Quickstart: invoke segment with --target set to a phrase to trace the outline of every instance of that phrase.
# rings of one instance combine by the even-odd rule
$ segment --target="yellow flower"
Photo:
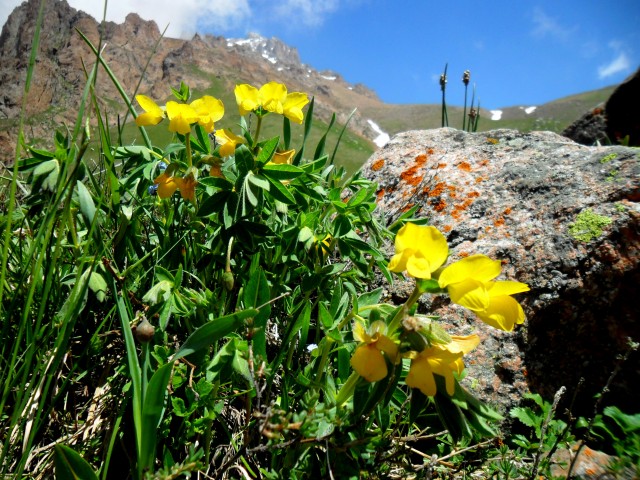
[[[184,135],[190,132],[191,128],[191,124],[198,122],[200,117],[190,105],[178,103],[174,101],[169,101],[166,105],[166,113],[170,121],[169,130],[173,132],[179,133]]]
[[[158,185],[157,193],[160,198],[163,199],[171,197],[178,189],[183,199],[194,201],[195,199],[195,188],[197,182],[192,173],[187,174],[184,178],[170,176],[165,172],[154,179],[154,184]]]
[[[362,343],[357,348],[350,362],[355,371],[369,382],[379,381],[387,376],[388,372],[385,356],[394,364],[398,353],[398,348],[397,344],[383,333],[386,329],[386,324],[382,321],[376,321],[370,327],[368,333],[361,323],[356,322],[353,331],[354,338]]]
[[[283,106],[283,110],[284,116],[297,123],[301,124],[303,120],[303,115],[302,108],[310,101],[305,93],[297,92],[293,92],[288,94],[284,102]]]
[[[233,134],[230,130],[223,129],[216,131],[215,136],[216,140],[220,143],[221,146],[219,152],[220,156],[224,157],[234,155],[236,146],[239,144],[243,144],[246,143],[246,138]]]
[[[194,100],[190,105],[198,116],[197,122],[204,128],[207,133],[212,133],[214,130],[214,122],[220,120],[224,114],[224,106],[222,101],[211,96],[206,95],[201,98]]]
[[[149,126],[158,124],[165,117],[165,112],[150,98],[144,95],[136,95],[136,100],[145,112],[136,117],[135,121],[138,126]]]
[[[176,191],[179,187],[182,179],[171,176],[166,173],[163,173],[154,179],[154,184],[158,185],[157,193],[159,197],[163,199],[171,197]]]
[[[291,165],[293,158],[295,154],[295,149],[285,151],[277,152],[273,156],[271,161],[266,163],[270,164],[284,165],[283,164]]]
[[[406,223],[398,232],[395,239],[395,248],[396,254],[390,259],[389,270],[400,273],[406,270],[409,276],[424,279],[430,279],[432,273],[436,270],[446,261],[448,253],[448,247],[445,237],[433,226],[419,226],[412,223]]]
[[[438,278],[439,286],[447,289],[452,302],[474,311],[479,318],[486,323],[496,328],[507,331],[513,330],[515,324],[522,324],[525,319],[524,311],[518,302],[509,295],[529,291],[529,286],[521,282],[507,281],[491,281],[500,274],[501,268],[500,261],[492,260],[484,255],[473,255],[452,264],[444,269]]]
[[[179,187],[180,187],[180,194],[184,200],[189,200],[193,202],[195,201],[195,188],[198,182],[197,181],[192,173],[188,173],[186,176],[181,179]]]
[[[259,91],[259,101],[263,109],[272,113],[283,114],[283,104],[287,96],[287,90],[285,85],[274,82],[269,82],[261,87]]]
[[[449,344],[431,346],[419,353],[413,358],[409,372],[405,380],[406,385],[412,388],[417,388],[424,394],[428,396],[435,396],[437,389],[434,373],[445,378],[446,391],[450,396],[454,394],[455,386],[453,372],[460,374],[464,368],[464,364],[462,360],[463,355],[471,351],[479,344],[480,340],[476,334],[468,336],[451,336],[452,340]]]
[[[234,92],[241,116],[262,109],[265,111],[284,115],[291,120],[297,123],[302,123],[303,117],[302,109],[309,101],[306,94],[299,92],[287,93],[286,85],[275,82],[269,82],[261,87],[259,90],[252,86],[247,84],[236,85]]]

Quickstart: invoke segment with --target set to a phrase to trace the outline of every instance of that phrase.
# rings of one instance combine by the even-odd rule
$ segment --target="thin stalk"
[[[445,95],[446,89],[447,78],[447,74],[448,62],[445,66],[444,73],[440,77],[440,85],[442,93],[441,119],[441,126],[443,127],[448,126],[448,119],[446,103]]]

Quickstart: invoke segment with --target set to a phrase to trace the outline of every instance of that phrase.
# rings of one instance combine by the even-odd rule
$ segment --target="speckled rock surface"
[[[483,398],[500,403],[505,409],[517,403],[523,392],[533,390],[550,399],[562,385],[569,389],[565,399],[571,399],[581,377],[585,378],[574,410],[588,412],[593,405],[592,396],[601,391],[614,367],[617,355],[625,351],[628,336],[640,342],[639,302],[640,216],[640,150],[622,147],[586,147],[549,132],[520,133],[508,129],[473,134],[447,128],[427,131],[412,131],[399,134],[365,163],[363,175],[378,182],[378,208],[389,224],[411,205],[421,206],[417,216],[426,217],[448,237],[452,261],[479,252],[503,261],[503,278],[529,283],[532,291],[517,296],[529,319],[514,332],[500,332],[477,320],[473,314],[441,297],[425,298],[420,311],[436,309],[450,330],[461,334],[478,333],[484,341],[466,360],[471,380],[467,385]],[[609,400],[624,409],[640,411],[635,387],[640,379],[637,352],[623,367],[611,388]],[[580,241],[571,236],[586,232],[571,226],[586,209],[609,220],[590,241]],[[389,288],[390,299],[399,302],[407,295],[411,283],[399,281]]]

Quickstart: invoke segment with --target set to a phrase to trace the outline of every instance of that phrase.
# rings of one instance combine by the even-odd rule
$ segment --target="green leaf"
[[[271,312],[271,306],[267,303],[270,299],[270,288],[265,274],[262,268],[258,267],[252,274],[243,291],[243,300],[246,308],[256,308],[266,304],[253,319],[253,327],[255,330],[253,334],[253,343],[254,353],[266,359],[266,327],[267,321]]]
[[[41,164],[36,167],[33,173],[33,176],[43,189],[53,192],[55,191],[59,172],[59,164],[57,159],[52,159],[41,163]]]
[[[147,387],[147,391],[144,394],[144,401],[142,409],[142,419],[141,426],[142,428],[140,461],[143,471],[152,467],[156,457],[156,452],[157,430],[164,414],[167,387],[170,379],[173,365],[173,360],[159,368],[152,376]]]
[[[147,304],[154,305],[162,302],[166,302],[169,298],[171,294],[173,287],[173,283],[167,280],[162,280],[157,283],[143,296],[142,301]]]
[[[54,445],[54,453],[55,475],[57,480],[89,480],[98,479],[97,475],[87,461],[82,458],[79,454],[69,447],[61,444]]]
[[[265,174],[265,176],[273,188],[269,189],[269,194],[275,199],[279,201],[288,205],[296,205],[296,200],[287,187],[282,184],[279,180],[272,180],[269,176]]]
[[[259,312],[255,309],[252,308],[221,317],[213,320],[196,329],[187,339],[179,350],[172,356],[172,361],[174,361],[208,347],[216,341],[243,326],[245,319],[256,316]]]
[[[346,215],[338,215],[335,219],[333,223],[333,236],[337,238],[342,237],[350,233],[353,229],[352,225],[349,219]]]
[[[308,174],[311,174],[320,171],[324,167],[328,160],[328,156],[325,155],[311,162],[305,164],[300,167]]]
[[[444,426],[455,441],[459,441],[463,438],[472,439],[472,433],[468,424],[461,410],[451,399],[446,393],[444,378],[434,374],[437,386],[437,392],[434,398],[437,413]]]
[[[236,148],[235,153],[235,162],[239,172],[239,176],[241,177],[245,176],[248,172],[252,170],[254,166],[254,159],[252,153],[246,145],[242,144]]]
[[[517,419],[526,426],[533,428],[537,427],[540,423],[540,420],[534,412],[528,407],[513,407],[509,413],[510,416]]]
[[[82,182],[78,180],[76,184],[77,187],[78,199],[81,211],[86,220],[87,224],[91,224],[95,215],[96,208],[91,195],[89,191],[86,186]]]
[[[108,289],[107,284],[102,275],[98,272],[92,271],[89,280],[89,287],[94,293],[99,301],[103,302],[105,298]]]
[[[302,168],[291,165],[285,164],[268,164],[270,165],[265,165],[262,169],[263,174],[268,177],[275,180],[290,180],[296,178],[305,173],[305,172]]]
[[[236,195],[234,192],[223,190],[215,193],[202,202],[198,211],[197,214],[198,217],[206,217],[214,213],[220,212],[227,204],[228,199]]]
[[[263,165],[272,159],[276,151],[277,147],[279,143],[279,137],[276,136],[262,143],[262,147],[256,158],[256,163]]]
[[[247,176],[249,182],[257,187],[267,191],[269,191],[270,187],[269,181],[266,178],[266,177],[259,174],[254,174],[253,172],[249,172]]]

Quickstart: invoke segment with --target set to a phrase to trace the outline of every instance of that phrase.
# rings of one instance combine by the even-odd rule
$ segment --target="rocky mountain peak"
[[[291,47],[274,37],[270,38],[266,38],[256,33],[249,33],[247,38],[241,39],[231,39],[227,40],[227,47],[238,50],[246,54],[257,56],[267,60],[275,65],[299,66],[301,63],[298,51],[295,47]]]

